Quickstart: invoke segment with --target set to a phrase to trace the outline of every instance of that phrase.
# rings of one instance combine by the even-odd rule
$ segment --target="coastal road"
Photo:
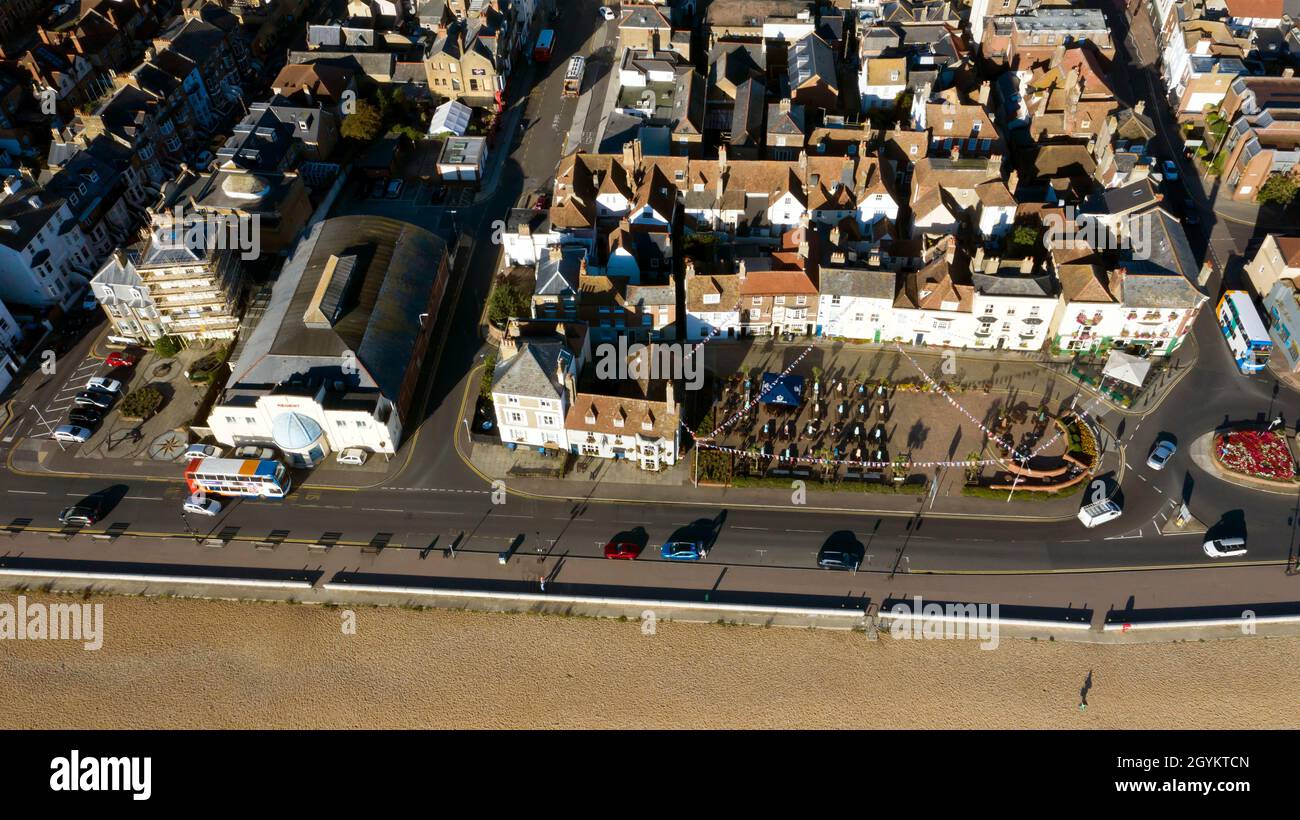
[[[180,514],[181,481],[52,476],[6,471],[0,475],[0,529],[9,524],[18,532],[2,544],[5,560],[87,560],[190,567],[302,568],[306,543],[332,532],[342,544],[328,561],[372,562],[378,568],[416,574],[449,543],[477,561],[484,582],[512,577],[512,563],[498,569],[495,554],[515,543],[518,553],[584,563],[593,577],[623,578],[635,572],[666,586],[685,573],[704,572],[659,561],[656,547],[682,527],[707,520],[717,539],[702,567],[713,573],[731,569],[754,573],[754,586],[777,594],[796,570],[837,589],[845,576],[811,571],[818,548],[834,533],[851,530],[870,556],[864,568],[897,577],[920,573],[989,573],[1007,592],[1032,593],[1044,573],[1160,569],[1142,575],[1144,585],[1172,577],[1184,565],[1227,578],[1253,562],[1285,579],[1282,564],[1294,558],[1298,498],[1244,489],[1201,471],[1187,453],[1193,439],[1226,423],[1267,419],[1282,411],[1293,424],[1300,415],[1298,397],[1265,374],[1248,378],[1237,373],[1223,346],[1211,309],[1203,309],[1194,329],[1200,355],[1162,404],[1146,417],[1111,410],[1100,419],[1127,446],[1123,518],[1090,531],[1074,520],[1026,523],[1011,516],[1035,513],[1031,504],[1011,502],[997,519],[948,518],[925,513],[876,513],[862,509],[816,509],[817,504],[870,505],[870,496],[818,496],[811,506],[743,505],[720,491],[684,493],[679,503],[637,500],[631,487],[617,503],[511,496],[494,505],[488,484],[465,464],[452,444],[460,432],[460,399],[484,351],[476,328],[500,249],[477,241],[459,294],[447,311],[450,327],[426,391],[425,418],[410,446],[410,462],[389,486],[349,491],[300,489],[282,502],[233,501],[216,521],[190,521],[204,535],[233,527],[236,540],[221,551],[195,545]],[[530,129],[525,151],[515,151],[487,201],[459,210],[462,233],[477,237],[525,191],[551,178],[563,142]],[[1208,525],[1226,518],[1245,523],[1251,552],[1243,558],[1214,562],[1201,552],[1199,535],[1159,535],[1156,523],[1182,499]],[[120,483],[122,500],[94,532],[120,524],[143,537],[101,541],[84,534],[51,540],[58,510],[84,496]],[[557,89],[563,78],[553,65],[541,75],[542,90],[514,102],[540,132],[566,104]],[[645,529],[646,557],[628,565],[600,560],[600,546],[615,534],[638,527]],[[1158,432],[1174,435],[1181,449],[1162,473],[1144,467],[1146,453]],[[560,54],[582,47],[595,23],[560,28]],[[276,550],[255,550],[250,544],[274,533],[286,542]],[[379,556],[363,556],[359,547],[379,537],[389,546]],[[1238,254],[1248,236],[1212,233]],[[1207,205],[1203,224],[1220,230]]]

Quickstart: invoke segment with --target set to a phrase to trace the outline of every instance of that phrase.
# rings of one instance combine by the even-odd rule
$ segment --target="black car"
[[[102,514],[102,503],[98,498],[91,496],[77,504],[61,511],[58,518],[60,523],[65,526],[88,526],[97,522]]]
[[[73,424],[92,429],[97,426],[102,420],[102,412],[92,406],[80,406],[71,410],[69,414],[69,421]]]
[[[862,552],[850,546],[834,546],[829,544],[822,547],[818,554],[817,563],[821,568],[826,569],[856,571],[862,560]]]
[[[113,398],[111,394],[102,391],[94,390],[86,390],[77,393],[74,399],[74,404],[85,407],[85,406],[94,407],[102,410],[106,410],[112,406]]]

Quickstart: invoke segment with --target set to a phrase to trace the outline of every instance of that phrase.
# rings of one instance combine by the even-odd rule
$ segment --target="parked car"
[[[121,352],[113,352],[106,358],[105,363],[107,367],[115,369],[117,368],[132,367],[138,363],[138,358],[129,354]]]
[[[856,571],[860,565],[862,558],[861,554],[851,548],[828,545],[824,545],[820,550],[817,557],[817,564],[823,569]]]
[[[1162,167],[1165,178],[1172,182],[1173,181],[1177,181],[1179,177],[1178,167],[1174,161],[1170,160],[1164,160]]]
[[[1162,470],[1170,458],[1176,451],[1176,445],[1171,441],[1167,440],[1163,440],[1156,443],[1151,452],[1147,461],[1147,466],[1154,470]]]
[[[97,522],[102,514],[102,502],[97,496],[89,496],[77,504],[64,509],[59,513],[58,520],[63,526],[88,526]]]
[[[89,406],[98,408],[102,410],[106,410],[112,406],[114,398],[112,394],[107,393],[97,390],[86,390],[76,394],[73,400],[75,405],[82,406]]]
[[[72,424],[86,428],[92,428],[97,426],[102,420],[102,413],[98,410],[92,407],[76,407],[69,412],[69,420]]]
[[[404,182],[400,179],[392,179],[386,187],[386,196],[390,199],[397,199],[401,194],[404,187]]]
[[[91,377],[86,384],[86,390],[96,390],[112,394],[118,394],[121,390],[121,381],[103,377]]]
[[[607,543],[604,548],[604,556],[608,559],[625,559],[632,560],[638,557],[642,549],[642,545],[629,541],[615,539]]]
[[[266,460],[276,460],[275,450],[270,447],[255,445],[243,445],[235,449],[232,454],[232,458],[241,459]]]
[[[207,170],[214,158],[212,152],[205,150],[200,152],[195,159],[195,167],[199,170]]]
[[[1207,556],[1214,558],[1233,557],[1247,554],[1246,543],[1244,537],[1228,537],[1206,540],[1203,545],[1203,549]]]
[[[537,199],[534,205],[534,210],[543,210],[547,208],[548,204],[548,199],[547,194],[543,193],[538,195]]]
[[[93,434],[91,430],[80,426],[70,424],[60,426],[53,431],[52,437],[55,441],[77,443],[83,443],[89,439]]]
[[[336,456],[337,463],[341,464],[357,466],[365,465],[368,455],[364,449],[358,448],[347,448],[338,452]]]
[[[612,9],[606,6],[601,6],[598,11],[601,17],[605,20],[609,21],[615,19],[615,15]]]
[[[221,451],[218,447],[208,444],[191,444],[186,450],[181,458],[186,459],[197,458],[218,457],[221,455]]]
[[[189,496],[183,505],[183,512],[208,516],[214,516],[220,513],[222,506],[220,502],[210,497],[198,493]]]
[[[707,552],[702,543],[696,540],[670,540],[661,546],[661,557],[668,560],[699,560],[706,556]]]

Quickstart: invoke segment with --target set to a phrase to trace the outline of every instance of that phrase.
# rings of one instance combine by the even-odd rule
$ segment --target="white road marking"
[[[37,491],[15,490],[11,489],[6,491],[10,493],[21,494],[26,494],[45,495],[48,494],[44,491]]]
[[[820,533],[824,531],[816,530],[794,529],[788,529],[784,531],[786,532],[809,533]]]
[[[766,531],[768,528],[758,527],[739,526],[735,526],[731,529],[749,530],[756,531]]]
[[[163,497],[153,497],[131,496],[127,496],[124,498],[131,500],[141,500],[156,501],[160,501],[164,500]]]

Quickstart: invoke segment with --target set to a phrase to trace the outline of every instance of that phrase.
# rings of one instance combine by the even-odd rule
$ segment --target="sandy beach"
[[[992,652],[971,641],[868,640],[863,634],[795,629],[659,623],[654,634],[643,634],[640,623],[546,616],[357,608],[355,634],[343,634],[344,610],[316,606],[103,597],[104,639],[99,651],[85,651],[79,642],[0,640],[0,726],[7,728],[541,728],[545,727],[744,728],[931,727],[1012,728],[1252,728],[1300,726],[1290,691],[1300,659],[1300,639],[1262,639],[1120,646],[1004,639]],[[29,603],[79,602],[83,599],[28,593]],[[1092,671],[1087,711],[1079,710],[1080,689]],[[16,603],[17,595],[5,592],[0,602]]]

